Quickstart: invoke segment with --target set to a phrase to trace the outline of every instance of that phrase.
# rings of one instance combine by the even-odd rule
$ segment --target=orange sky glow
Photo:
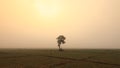
[[[62,34],[63,35],[67,38],[66,40],[66,44],[65,44],[61,47],[66,48],[120,48],[120,0],[0,0],[0,48],[57,48],[57,42],[56,37]]]

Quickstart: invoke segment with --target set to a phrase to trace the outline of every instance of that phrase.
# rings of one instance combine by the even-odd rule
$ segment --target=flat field
[[[65,49],[64,51],[60,51],[53,49],[0,49],[0,68],[120,68],[120,49]]]

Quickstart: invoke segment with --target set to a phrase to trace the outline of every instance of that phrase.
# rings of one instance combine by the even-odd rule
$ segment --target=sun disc
[[[38,9],[41,15],[47,17],[53,17],[55,16],[59,13],[60,9],[60,5],[59,7],[58,2],[55,1],[57,0],[52,0],[51,2],[45,1],[40,1],[36,0],[36,6]]]

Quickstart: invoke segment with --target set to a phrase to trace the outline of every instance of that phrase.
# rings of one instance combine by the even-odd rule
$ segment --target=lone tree
[[[57,39],[58,47],[59,47],[59,51],[62,51],[62,48],[60,46],[61,44],[65,44],[65,41],[63,40],[67,39],[62,35],[60,35],[55,39]]]

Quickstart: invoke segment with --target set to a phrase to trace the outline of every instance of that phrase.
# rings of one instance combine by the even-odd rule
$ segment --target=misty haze
[[[62,45],[60,45],[64,48],[94,48],[92,49],[99,48],[105,48],[103,49],[110,48],[110,49],[115,48],[120,49],[120,0],[50,0],[52,1],[44,0],[1,0],[0,3],[0,48],[58,48],[56,38],[61,34],[65,36],[66,38],[66,44]]]
[[[120,0],[0,0],[0,68],[120,68]]]

